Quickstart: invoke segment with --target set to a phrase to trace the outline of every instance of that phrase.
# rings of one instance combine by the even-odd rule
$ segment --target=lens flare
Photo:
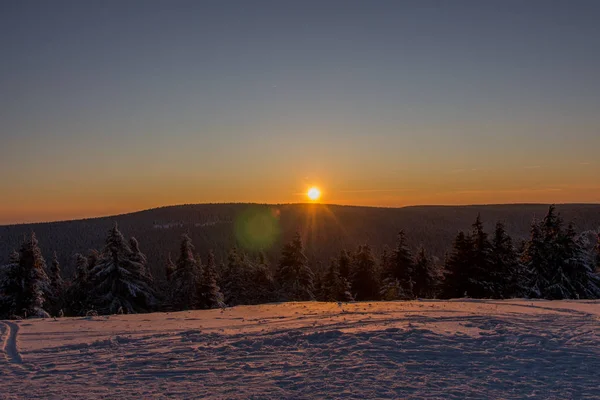
[[[251,251],[268,250],[278,238],[280,234],[279,217],[279,210],[275,210],[265,207],[250,207],[236,217],[234,226],[237,243],[243,248]]]

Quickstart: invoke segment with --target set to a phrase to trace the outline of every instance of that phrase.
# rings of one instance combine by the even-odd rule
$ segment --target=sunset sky
[[[173,204],[213,202],[305,202],[308,186],[319,186],[325,203],[386,206],[529,202],[600,202],[600,1],[404,1],[396,0],[248,1],[5,1],[0,2],[0,224],[99,216]]]

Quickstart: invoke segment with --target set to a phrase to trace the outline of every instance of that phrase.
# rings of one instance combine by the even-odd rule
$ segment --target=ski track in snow
[[[22,364],[22,358],[20,354],[18,349],[17,336],[19,331],[19,327],[16,323],[7,321],[0,321],[0,323],[4,326],[3,333],[3,341],[2,352],[5,354],[7,362],[13,364]]]
[[[198,311],[120,316],[20,321],[19,352],[17,345],[18,324],[2,321],[6,364],[1,367],[0,399],[47,398],[257,398],[395,398],[600,399],[600,302],[507,300],[503,301],[430,301],[338,304],[334,303],[294,303],[239,307],[225,310]]]

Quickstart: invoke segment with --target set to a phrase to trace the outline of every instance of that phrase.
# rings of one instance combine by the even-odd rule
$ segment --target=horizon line
[[[507,203],[485,203],[463,204],[419,204],[399,206],[381,206],[341,204],[314,202],[278,203],[240,202],[209,202],[205,203],[185,203],[165,205],[115,214],[101,215],[69,219],[46,220],[30,222],[19,222],[4,224],[0,224],[0,227],[20,226],[25,225],[46,224],[94,220],[106,218],[115,218],[167,208],[208,205],[239,205],[272,206],[322,206],[345,207],[383,209],[398,209],[422,207],[481,207],[504,206],[544,206],[554,205],[558,206],[571,205],[600,205],[600,202],[578,202],[556,203],[523,202]]]

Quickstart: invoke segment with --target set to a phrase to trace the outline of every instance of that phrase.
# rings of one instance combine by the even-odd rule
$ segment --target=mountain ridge
[[[549,204],[462,205],[424,205],[393,208],[312,203],[265,204],[257,203],[205,203],[167,206],[110,216],[61,221],[5,225],[0,226],[0,265],[6,263],[11,251],[19,248],[24,236],[35,232],[47,261],[55,250],[67,276],[73,272],[73,253],[86,253],[91,249],[102,249],[107,231],[116,223],[125,236],[138,238],[142,251],[147,255],[150,268],[155,275],[162,276],[169,255],[177,257],[181,234],[189,234],[201,257],[205,257],[209,250],[213,250],[219,262],[224,260],[228,251],[235,246],[244,249],[248,238],[240,237],[240,231],[251,221],[262,218],[254,228],[262,232],[263,226],[271,227],[273,237],[246,251],[255,256],[262,249],[273,266],[276,262],[282,247],[298,230],[304,237],[307,255],[314,266],[324,266],[342,249],[354,250],[359,244],[370,244],[378,255],[386,247],[394,246],[397,233],[403,229],[413,252],[421,245],[432,255],[442,260],[459,230],[468,230],[479,213],[489,234],[497,221],[502,221],[516,244],[528,237],[532,218],[542,219],[547,211]],[[577,232],[596,231],[600,230],[600,204],[587,203],[577,204],[557,204],[557,209],[567,223],[573,221]]]
[[[114,214],[67,219],[63,219],[43,221],[23,222],[4,224],[0,224],[0,227],[47,224],[95,220],[109,218],[116,218],[130,215],[144,213],[164,209],[194,206],[237,205],[260,206],[271,206],[275,207],[286,206],[321,206],[338,207],[395,210],[413,208],[463,208],[504,206],[508,207],[517,206],[547,206],[554,205],[558,207],[565,206],[600,206],[600,203],[572,203],[501,203],[460,204],[457,205],[449,204],[426,204],[399,206],[387,206],[353,205],[347,204],[302,202],[292,203],[269,203],[247,202],[209,202],[207,203],[186,203],[158,206],[145,209]]]

